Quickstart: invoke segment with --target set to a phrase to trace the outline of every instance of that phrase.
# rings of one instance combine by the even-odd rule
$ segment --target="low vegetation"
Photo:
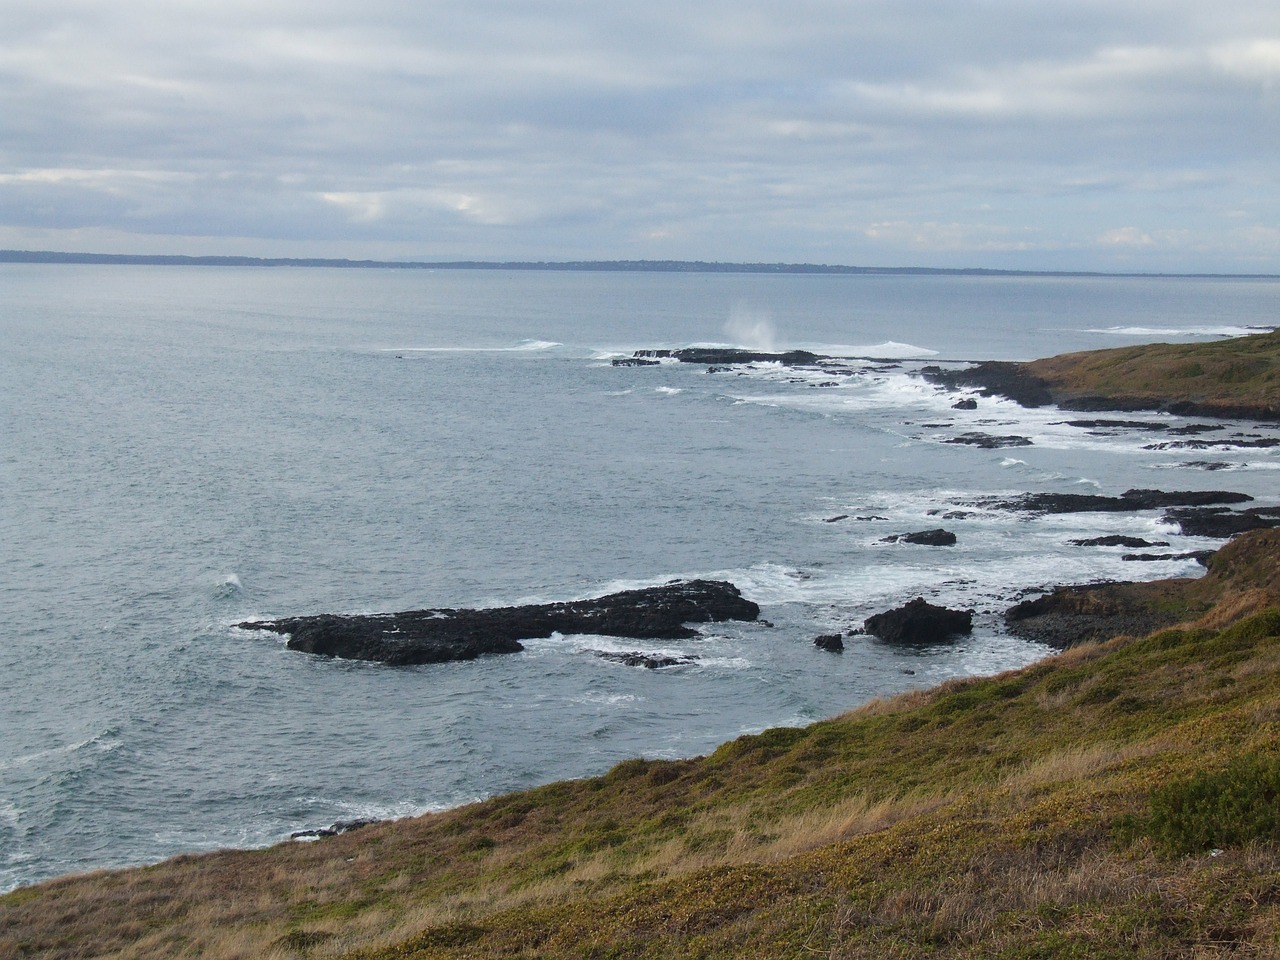
[[[1280,955],[1280,613],[1275,605],[1280,533],[1248,533],[1225,549],[1205,581],[1172,581],[1152,589],[1189,615],[1180,628],[1077,647],[1026,669],[872,702],[851,713],[801,729],[775,729],[726,744],[707,757],[680,761],[629,760],[599,778],[555,784],[416,819],[381,824],[313,843],[183,857],[150,867],[65,878],[0,897],[0,957],[406,958],[528,956],[565,957],[1260,957]]]
[[[1061,355],[1021,365],[1024,372],[1043,381],[1049,388],[1055,402],[1068,403],[1085,398],[1104,398],[1109,402],[1099,408],[1142,409],[1182,405],[1199,415],[1258,416],[1274,419],[1280,416],[1280,330],[1272,332],[1199,344],[1156,344]]]

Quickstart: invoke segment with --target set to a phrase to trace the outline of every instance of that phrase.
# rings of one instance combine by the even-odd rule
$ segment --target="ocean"
[[[179,853],[270,844],[341,819],[403,817],[564,778],[597,775],[624,758],[697,756],[740,734],[817,720],[900,690],[1022,666],[1052,652],[1004,633],[1002,610],[1053,584],[1199,575],[1195,561],[1124,562],[1125,548],[1071,546],[1069,540],[1114,533],[1170,542],[1169,552],[1213,548],[1219,542],[1183,536],[1154,513],[1034,516],[973,505],[982,496],[1046,491],[1118,494],[1129,488],[1236,490],[1275,503],[1279,448],[1167,446],[1176,417],[1141,413],[1150,429],[1071,426],[1076,416],[981,397],[972,411],[918,376],[921,365],[1032,357],[1154,341],[1198,342],[1276,325],[1280,282],[1245,279],[786,275],[32,265],[0,264],[0,841],[0,891],[70,872],[156,861]],[[578,636],[529,641],[522,654],[402,669],[289,652],[277,635],[235,627],[244,620],[318,613],[506,605],[587,597],[681,577],[729,579],[762,607],[763,622],[710,624],[698,640],[649,642]],[[855,634],[840,656],[813,647],[816,635],[854,631],[866,617],[916,597],[975,610],[974,634],[953,645],[904,651]],[[706,344],[814,351],[847,359],[808,371],[757,363],[711,373],[702,364],[612,365],[634,351]],[[690,665],[648,671],[596,657],[600,649],[697,657]],[[954,548],[884,542],[887,536],[942,526],[958,534]],[[949,441],[973,432],[1030,441],[992,449]],[[1271,438],[1277,429],[1245,422],[1228,427]]]

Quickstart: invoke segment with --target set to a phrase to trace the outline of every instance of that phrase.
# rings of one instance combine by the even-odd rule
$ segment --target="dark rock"
[[[692,664],[696,662],[698,658],[694,656],[679,656],[675,657],[639,652],[624,652],[590,651],[600,658],[629,666],[635,666],[653,669]]]
[[[616,358],[612,360],[612,365],[616,367],[629,367],[656,366],[660,364],[659,360],[640,357],[631,357],[627,358]]]
[[[1091,420],[1072,420],[1055,422],[1051,425],[1065,425],[1078,428],[1095,429],[1145,429],[1155,431],[1162,431],[1168,429],[1168,424],[1146,421],[1099,419]]]
[[[976,399],[972,398],[964,398],[951,405],[952,409],[963,410],[972,410],[976,409],[978,405]]]
[[[828,518],[824,518],[824,522],[829,523],[833,523],[848,519],[850,515],[839,515],[834,517]]]
[[[1164,541],[1154,542],[1135,537],[1116,535],[1110,535],[1086,539],[1073,539],[1068,541],[1071,545],[1084,546],[1121,546],[1131,548],[1138,548],[1160,546],[1169,546],[1168,542]]]
[[[722,365],[742,364],[758,362],[777,362],[787,366],[810,365],[827,358],[807,351],[797,350],[782,352],[761,352],[735,348],[684,348],[670,351],[668,355],[682,362]]]
[[[1221,491],[1190,491],[1170,492],[1142,489],[1131,489],[1116,497],[1088,494],[1050,493],[1030,493],[1011,498],[987,497],[972,501],[970,505],[992,509],[1013,510],[1051,514],[1083,512],[1127,512],[1174,507],[1243,503],[1253,499],[1246,494]]]
[[[1099,395],[1062,396],[1058,401],[1058,406],[1065,411],[1096,412],[1137,412],[1163,409],[1166,401],[1137,397],[1118,397]],[[1174,412],[1171,408],[1168,412]]]
[[[822,388],[826,388],[839,387],[840,383],[837,381],[827,381],[816,384],[816,386]]]
[[[519,639],[546,638],[557,632],[564,634],[596,634],[641,639],[688,639],[699,635],[686,624],[739,620],[756,620],[760,607],[742,597],[735,585],[722,581],[692,580],[621,592],[595,599],[491,609],[430,609],[390,614],[356,615],[326,614],[238,624],[240,628],[289,634],[288,648],[317,654],[403,665],[474,659],[482,654],[518,652],[523,649]]]
[[[1202,550],[1173,554],[1125,554],[1121,556],[1121,561],[1141,561],[1182,560],[1191,559],[1195,560],[1203,566],[1207,566],[1208,558],[1215,552],[1210,550]]]
[[[955,635],[971,633],[973,610],[957,611],[930,604],[922,598],[916,598],[903,606],[869,617],[865,623],[865,629],[886,642],[916,646],[946,643]]]
[[[922,367],[921,375],[928,381],[953,390],[978,388],[983,396],[1004,396],[1026,407],[1039,407],[1051,404],[1052,398],[1046,381],[1027,372],[1021,364],[990,360],[962,370],[951,370],[933,366]]]
[[[1242,449],[1269,448],[1280,446],[1280,438],[1249,438],[1238,437],[1216,440],[1198,440],[1166,441],[1154,444],[1144,445],[1143,449],[1152,450],[1190,449],[1203,450],[1218,448],[1238,448]]]
[[[1208,432],[1216,432],[1226,429],[1225,425],[1217,424],[1204,424],[1188,424],[1183,426],[1170,428],[1167,432],[1172,435],[1195,435]]]
[[[346,821],[339,821],[326,828],[297,831],[290,834],[290,839],[296,840],[305,839],[318,839],[326,837],[330,837],[360,829],[379,822],[373,819],[358,819]]]
[[[839,634],[833,634],[831,635],[822,635],[815,638],[814,645],[819,648],[831,652],[842,653],[844,649],[844,644],[842,638]]]
[[[1192,469],[1202,469],[1206,471],[1216,471],[1228,469],[1233,465],[1231,463],[1223,461],[1205,461],[1191,461],[1180,464],[1181,467]]]
[[[953,546],[958,542],[955,534],[944,529],[938,528],[936,529],[896,535],[883,538],[881,542],[901,542],[920,545],[937,546]]]
[[[983,449],[996,449],[1010,447],[1030,446],[1033,442],[1028,438],[1016,435],[996,436],[979,432],[969,432],[943,441],[944,443],[974,446]]]
[[[1064,649],[1081,643],[1100,642],[1122,634],[1142,636],[1171,625],[1179,620],[1176,613],[1163,613],[1118,600],[1107,592],[1109,584],[1056,587],[1052,593],[1016,604],[1005,612],[1006,625],[1009,633],[1059,649]]]
[[[1255,529],[1268,529],[1280,526],[1280,507],[1258,507],[1236,512],[1221,508],[1194,508],[1169,510],[1164,516],[1164,521],[1178,524],[1183,535],[1217,538],[1228,538]]]

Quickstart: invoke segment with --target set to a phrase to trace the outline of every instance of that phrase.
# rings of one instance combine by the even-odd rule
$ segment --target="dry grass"
[[[1025,365],[1026,371],[1048,383],[1057,402],[1078,397],[1105,397],[1115,401],[1158,406],[1169,400],[1195,403],[1207,412],[1218,412],[1229,415],[1246,410],[1274,416],[1280,413],[1280,331],[1202,344],[1156,344],[1074,353],[1038,360]]]

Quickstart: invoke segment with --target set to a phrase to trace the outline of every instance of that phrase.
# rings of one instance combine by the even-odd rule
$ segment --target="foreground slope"
[[[560,783],[421,818],[377,825],[319,842],[178,858],[152,867],[66,878],[0,897],[0,956],[27,957],[648,957],[946,957],[1271,956],[1280,953],[1280,615],[1277,603],[1280,532],[1248,533],[1218,553],[1212,579],[1155,584],[1152,602],[1178,604],[1200,622],[1150,635],[1079,647],[1027,669],[900,696],[803,729],[777,729],[726,744],[708,757],[677,762],[630,760],[600,778]]]

